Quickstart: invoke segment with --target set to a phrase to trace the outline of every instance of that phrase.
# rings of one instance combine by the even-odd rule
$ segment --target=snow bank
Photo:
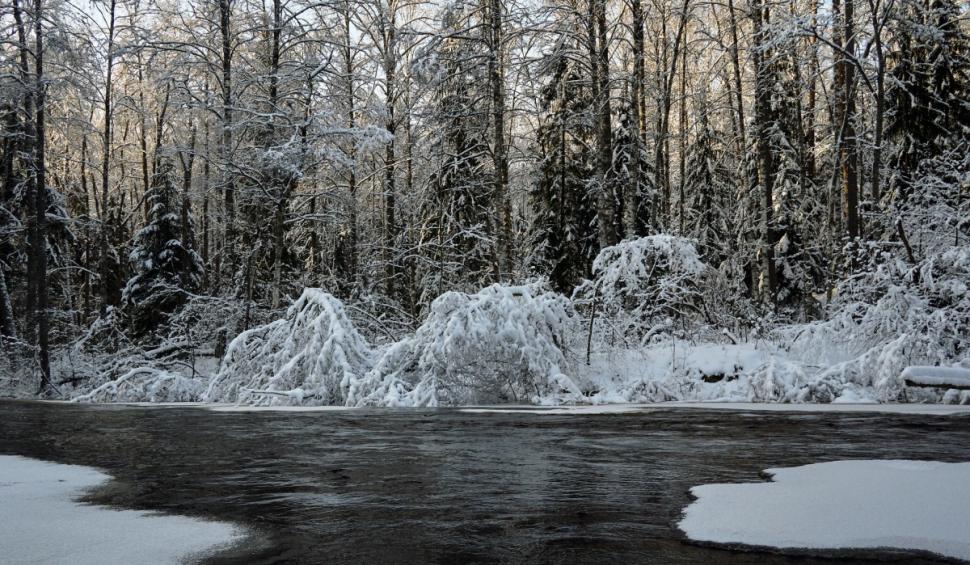
[[[0,545],[3,563],[37,563],[75,565],[102,565],[139,563],[176,564],[240,541],[244,537],[243,530],[229,524],[129,510],[116,510],[71,502],[74,497],[109,480],[109,476],[88,467],[57,464],[15,456],[0,456]]]
[[[863,549],[888,548],[921,550],[970,561],[970,540],[967,529],[970,519],[970,463],[947,463],[928,461],[853,460],[813,464],[800,467],[766,470],[775,480],[769,483],[703,485],[690,490],[697,500],[689,506],[678,526],[691,539],[708,542],[803,549]]]
[[[541,284],[511,286],[495,284],[474,294],[447,292],[432,303],[429,316],[413,336],[407,337],[390,347],[350,396],[350,401],[358,405],[399,406],[428,406],[502,402],[558,402],[581,399],[582,394],[575,381],[564,374],[567,362],[563,349],[566,337],[575,324],[566,298],[550,291]]]
[[[259,405],[343,404],[348,402],[359,379],[372,367],[374,354],[366,340],[357,332],[338,299],[319,289],[308,288],[289,308],[284,318],[242,333],[230,342],[218,373],[213,377],[202,399],[208,402],[237,403]]]
[[[811,378],[803,367],[788,360],[770,342],[732,344],[698,343],[670,338],[636,350],[627,348],[605,349],[594,356],[586,377],[597,391],[589,399],[595,403],[623,402],[634,403],[677,401],[793,402],[798,401],[797,392]]]

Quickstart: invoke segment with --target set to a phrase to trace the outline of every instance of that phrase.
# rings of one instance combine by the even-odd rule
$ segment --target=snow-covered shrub
[[[120,402],[191,402],[198,401],[205,389],[206,383],[205,379],[198,377],[191,377],[178,372],[144,366],[130,369],[116,379],[108,381],[86,393],[72,397],[73,402],[99,402],[103,403]]]
[[[473,294],[447,292],[432,302],[429,316],[413,336],[403,339],[389,348],[367,376],[352,393],[350,402],[360,405],[425,406],[507,402],[542,402],[548,399],[577,399],[581,393],[573,380],[563,374],[567,364],[564,341],[574,323],[567,298],[551,291],[543,284],[512,286],[495,284]]]
[[[701,316],[701,297],[699,283],[707,268],[700,258],[692,241],[682,237],[660,234],[627,241],[602,249],[592,265],[592,280],[585,281],[575,290],[574,297],[578,303],[597,311],[596,317],[610,324],[619,339],[635,343],[647,341],[655,335],[665,333],[676,323],[684,324]]]
[[[261,405],[290,404],[344,405],[356,381],[371,368],[373,353],[365,339],[357,332],[339,300],[320,289],[308,288],[288,309],[284,318],[241,333],[229,345],[219,371],[212,379],[204,396],[207,402],[234,402]]]
[[[849,279],[839,286],[832,313],[827,321],[779,330],[778,336],[790,340],[793,353],[825,365],[813,383],[803,391],[803,400],[825,400],[838,393],[848,384],[873,388],[880,401],[901,400],[904,393],[901,372],[910,365],[948,365],[970,357],[970,246],[964,245],[943,249],[912,265],[892,253],[887,253],[869,269]],[[936,391],[906,391],[905,393],[938,400]],[[830,352],[832,359],[824,358],[820,352]]]
[[[0,335],[0,397],[28,397],[36,393],[40,384],[39,372],[36,361],[36,349],[27,343],[17,339]]]

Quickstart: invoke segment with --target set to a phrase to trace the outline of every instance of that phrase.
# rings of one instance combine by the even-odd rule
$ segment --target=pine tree
[[[178,209],[176,203],[172,161],[163,157],[158,163],[149,194],[149,222],[134,236],[134,245],[129,257],[134,273],[125,286],[122,298],[127,319],[136,335],[152,334],[161,325],[185,302],[188,293],[198,288],[202,282],[203,266],[200,258],[194,250],[184,245],[180,238],[182,231]]]
[[[489,147],[489,112],[483,101],[487,99],[487,68],[483,42],[477,39],[483,28],[477,25],[479,15],[473,4],[456,3],[442,15],[445,28],[463,36],[443,39],[435,54],[441,63],[436,83],[432,118],[436,128],[432,143],[434,166],[428,182],[428,199],[424,201],[422,215],[424,226],[421,247],[428,251],[421,279],[423,303],[428,303],[443,291],[457,289],[474,290],[492,281],[496,273],[497,259],[496,235],[500,220],[495,213],[494,172]]]
[[[686,235],[697,242],[697,248],[706,263],[712,265],[718,265],[726,256],[726,241],[730,232],[728,215],[730,202],[736,190],[731,183],[731,171],[726,170],[724,163],[724,152],[719,146],[717,135],[710,122],[704,102],[702,102],[696,138],[688,148],[686,169],[685,190],[687,201],[686,213],[688,218]]]

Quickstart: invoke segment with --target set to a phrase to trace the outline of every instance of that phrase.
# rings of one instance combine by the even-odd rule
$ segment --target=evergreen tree
[[[923,2],[908,0],[899,7],[894,28],[894,48],[890,56],[894,64],[887,96],[889,100],[887,136],[893,144],[889,163],[894,169],[890,182],[892,197],[902,204],[910,197],[913,187],[919,180],[921,167],[926,160],[941,156],[958,146],[965,152],[967,136],[970,132],[970,37],[961,25],[961,12],[954,0],[932,0],[927,11]]]
[[[726,256],[727,238],[730,232],[728,213],[730,209],[728,205],[736,190],[731,184],[731,172],[724,167],[724,153],[720,147],[717,135],[710,122],[704,103],[702,101],[697,136],[688,149],[686,166],[685,193],[687,200],[686,213],[688,217],[686,228],[686,235],[697,242],[697,248],[705,262],[711,265],[718,265]]]
[[[198,254],[179,239],[182,231],[180,216],[176,203],[172,161],[164,157],[158,163],[148,197],[149,207],[149,222],[134,236],[134,245],[129,257],[134,273],[125,286],[122,297],[127,319],[137,336],[152,333],[169,318],[186,300],[186,293],[196,290],[202,284],[203,266]]]
[[[429,251],[422,278],[422,303],[428,303],[444,290],[458,289],[473,290],[492,281],[497,258],[495,236],[499,220],[494,213],[494,172],[489,152],[489,113],[486,105],[487,69],[483,42],[477,39],[483,28],[476,24],[479,15],[474,5],[459,2],[448,7],[443,16],[444,27],[464,37],[449,37],[442,40],[436,54],[441,65],[436,80],[432,120],[437,125],[432,142],[434,167],[428,183],[428,196],[421,214],[427,227],[422,234],[422,248]]]
[[[613,216],[618,220],[629,214],[634,215],[634,233],[627,235],[642,236],[654,233],[657,229],[657,221],[652,215],[656,208],[658,200],[654,181],[656,177],[652,157],[648,149],[638,134],[636,126],[631,119],[630,103],[626,102],[619,109],[617,126],[613,133],[613,142],[614,146],[611,173],[609,179],[613,185],[612,192],[619,198],[623,196],[627,187],[631,188],[636,196],[634,200],[637,210],[626,210],[631,203],[621,201],[616,203],[616,211]],[[617,233],[625,233],[622,226],[615,226]]]
[[[538,179],[531,189],[530,202],[534,214],[529,230],[530,255],[525,259],[530,272],[549,276],[551,284],[557,291],[567,294],[587,275],[598,250],[596,231],[595,196],[591,193],[589,183],[594,176],[593,131],[590,110],[592,103],[588,82],[582,79],[581,69],[563,46],[559,46],[551,59],[551,77],[542,90],[544,113],[539,131],[538,147],[541,155]]]

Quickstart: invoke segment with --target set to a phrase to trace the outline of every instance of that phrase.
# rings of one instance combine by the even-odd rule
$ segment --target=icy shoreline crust
[[[691,540],[716,543],[774,547],[785,549],[867,549],[884,548],[926,551],[963,560],[970,560],[970,463],[948,463],[929,461],[886,460],[846,460],[767,470],[774,482],[735,484],[712,484],[692,488],[690,493],[698,499],[688,506],[679,527]]]
[[[171,564],[191,562],[192,558],[238,543],[245,535],[242,529],[230,524],[130,510],[118,510],[73,502],[80,494],[109,480],[110,476],[89,467],[59,464],[21,457],[0,455],[0,561],[7,563],[36,563],[74,565],[125,565],[133,563]]]

